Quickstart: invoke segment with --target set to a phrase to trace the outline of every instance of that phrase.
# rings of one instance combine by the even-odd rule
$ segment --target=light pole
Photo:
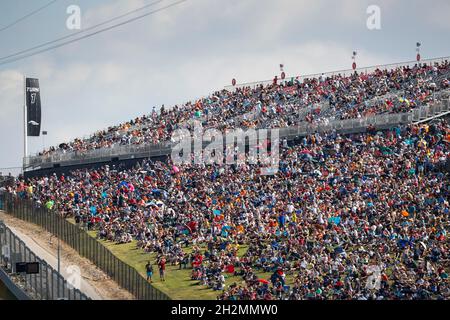
[[[22,172],[24,173],[25,164],[28,152],[27,139],[27,133],[28,135],[27,128],[27,118],[28,120],[27,111],[27,94],[26,89],[27,91],[26,84],[26,77],[27,76],[23,75],[23,82],[24,88],[23,95],[24,93],[23,100],[23,116],[24,128],[23,126],[24,133],[23,131],[24,137],[24,147],[23,145],[24,151],[24,157],[22,165]]]
[[[48,131],[42,131],[42,138],[43,150],[45,150],[45,137],[48,133]]]

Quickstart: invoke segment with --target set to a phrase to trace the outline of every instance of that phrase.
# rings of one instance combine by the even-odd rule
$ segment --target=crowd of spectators
[[[429,124],[403,126],[384,131],[344,135],[332,132],[303,137],[295,146],[281,146],[278,174],[261,176],[261,166],[245,163],[237,165],[191,164],[176,166],[169,160],[165,162],[146,160],[131,168],[105,166],[99,169],[80,169],[65,175],[18,180],[8,191],[35,200],[37,206],[45,206],[91,230],[96,230],[99,238],[121,243],[137,240],[137,246],[148,252],[154,252],[168,264],[191,269],[191,279],[218,292],[220,300],[258,299],[450,299],[449,272],[449,183],[450,127],[446,121],[439,120]],[[226,285],[226,279],[231,275],[241,277],[242,281]],[[398,82],[387,81],[387,86],[380,88],[369,86],[373,90],[387,90]],[[172,116],[184,114],[163,110],[168,124]],[[396,71],[394,77],[407,77],[410,71]],[[182,247],[192,247],[192,253],[186,254]],[[340,98],[336,98],[336,109],[348,110],[338,106]],[[251,91],[243,90],[235,94],[245,94]]]
[[[238,127],[242,128],[253,127],[286,127],[304,121],[318,123],[331,120],[359,118],[376,114],[408,112],[417,107],[434,101],[438,92],[446,91],[449,86],[449,61],[435,64],[422,64],[411,67],[407,66],[364,73],[345,76],[340,74],[300,80],[294,78],[289,81],[280,82],[275,80],[273,84],[239,88],[233,91],[224,90],[218,91],[207,97],[168,109],[164,106],[157,112],[154,107],[151,113],[119,125],[98,132],[86,139],[77,139],[42,151],[39,156],[48,156],[59,153],[77,152],[82,153],[92,150],[128,145],[158,144],[170,142],[174,129],[188,127],[193,119],[202,121],[204,127],[214,127],[220,130]]]

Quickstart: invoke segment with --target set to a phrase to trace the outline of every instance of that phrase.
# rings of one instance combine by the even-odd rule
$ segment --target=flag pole
[[[26,93],[26,77],[24,74],[23,78],[24,88],[24,98],[23,111],[24,131],[24,151],[23,168],[23,172],[25,168],[25,163],[28,151],[27,140],[27,112]]]

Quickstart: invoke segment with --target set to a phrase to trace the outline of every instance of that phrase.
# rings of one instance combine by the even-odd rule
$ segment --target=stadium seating
[[[119,170],[106,166],[98,170],[77,170],[66,176],[51,176],[19,181],[9,191],[26,198],[33,198],[39,206],[45,206],[66,217],[73,217],[77,223],[97,232],[99,238],[124,244],[136,238],[139,247],[148,252],[155,252],[172,263],[187,263],[192,270],[192,279],[217,291],[220,299],[432,299],[448,297],[448,257],[449,189],[448,168],[450,133],[447,121],[437,120],[431,124],[411,125],[381,132],[372,132],[341,136],[335,133],[312,135],[304,138],[300,145],[282,148],[278,174],[271,176],[261,176],[258,165],[185,165],[175,171],[171,163],[145,161],[133,169]],[[231,273],[242,277],[245,284],[225,285],[225,275]],[[194,252],[188,256],[182,251],[182,246],[192,246]],[[237,254],[241,245],[249,246],[243,257]],[[262,271],[268,278],[259,278]]]
[[[400,67],[390,70],[376,70],[372,73],[347,76],[338,75],[307,79],[301,82],[296,80],[279,84],[261,85],[253,89],[249,87],[239,88],[234,91],[221,90],[208,97],[167,110],[164,105],[158,114],[154,109],[151,114],[140,117],[122,124],[96,133],[87,139],[77,139],[43,151],[39,155],[44,157],[57,153],[83,152],[107,148],[115,148],[125,145],[135,145],[156,144],[170,141],[172,132],[176,129],[186,125],[193,119],[202,120],[205,128],[212,127],[222,130],[237,127],[245,128],[250,127],[270,128],[291,126],[305,121],[317,124],[337,119],[352,119],[378,114],[407,112],[436,100],[436,94],[449,89],[450,66],[448,60],[434,65],[424,65],[412,67]]]
[[[19,180],[5,189],[23,198],[32,198],[38,206],[44,206],[90,230],[95,230],[98,238],[117,243],[128,243],[136,239],[139,248],[173,264],[190,269],[192,282],[217,291],[218,298],[223,300],[320,299],[445,299],[450,297],[449,272],[449,182],[450,126],[443,117],[421,123],[401,125],[378,131],[368,127],[363,132],[342,134],[332,129],[303,134],[295,145],[282,144],[277,174],[263,176],[260,164],[178,164],[145,159],[133,168],[123,169],[109,165],[75,170],[65,175],[53,175]],[[445,61],[437,64],[398,68],[348,76],[336,75],[303,80],[218,91],[206,98],[150,114],[100,132],[85,140],[78,139],[43,152],[42,156],[79,151],[108,149],[129,145],[144,145],[169,141],[174,130],[188,125],[191,119],[201,120],[205,126],[222,130],[233,128],[286,128],[304,123],[313,126],[328,126],[329,122],[411,112],[438,100],[448,91],[449,63]],[[225,283],[228,275],[242,277],[239,283]],[[192,252],[187,254],[183,247],[190,247]]]

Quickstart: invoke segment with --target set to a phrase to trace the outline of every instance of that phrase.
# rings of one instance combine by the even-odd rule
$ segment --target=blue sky
[[[363,66],[413,60],[415,56],[415,42],[422,42],[422,58],[427,58],[450,55],[448,36],[450,29],[450,2],[445,0],[422,1],[418,0],[353,0],[291,0],[189,0],[184,3],[111,31],[31,58],[0,66],[0,172],[14,171],[1,168],[20,166],[22,155],[22,75],[40,78],[43,109],[43,130],[50,132],[43,142],[42,137],[29,139],[30,153],[34,153],[46,146],[57,144],[150,112],[153,106],[170,106],[203,96],[230,84],[232,77],[242,82],[270,79],[279,72],[279,64],[284,62],[287,75],[300,75],[350,68],[352,50],[358,50],[358,65]],[[58,0],[55,4],[15,26],[0,33],[0,56],[4,56],[74,32],[66,28],[67,6],[74,4],[81,8],[82,29],[150,3],[153,0]],[[45,4],[49,0],[0,0],[0,28],[5,25]],[[366,10],[369,5],[378,5],[381,10],[381,30],[369,30],[366,26],[367,15]],[[166,0],[153,8],[167,5],[175,0]]]

